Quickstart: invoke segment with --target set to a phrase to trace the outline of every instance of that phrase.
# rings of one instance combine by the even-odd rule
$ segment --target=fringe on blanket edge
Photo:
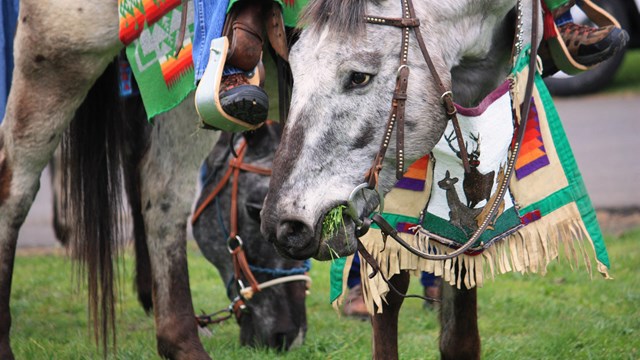
[[[387,279],[403,270],[407,270],[418,276],[421,271],[429,272],[441,277],[450,284],[459,288],[464,284],[466,288],[482,287],[488,275],[493,279],[495,275],[515,271],[522,273],[538,273],[544,276],[551,261],[558,258],[561,250],[573,270],[579,268],[581,257],[588,272],[592,278],[592,264],[586,243],[590,244],[593,256],[597,264],[597,269],[606,279],[610,279],[607,267],[595,258],[595,249],[575,204],[569,204],[556,210],[552,213],[524,227],[515,233],[497,242],[478,255],[472,256],[464,254],[454,259],[443,261],[433,261],[420,258],[410,253],[392,240],[388,240],[385,249],[379,230],[370,230],[370,234],[362,238],[363,243],[378,262]],[[374,314],[374,304],[378,313],[382,313],[382,305],[389,288],[379,275],[369,280],[368,275],[373,271],[366,262],[361,262],[361,277],[363,281],[363,293],[369,313]],[[428,237],[421,233],[414,235],[401,233],[401,237],[415,247],[434,254],[446,254],[454,250],[435,241],[431,241]],[[459,277],[461,267],[457,264],[463,265],[468,270],[463,278]],[[342,297],[334,302],[336,309],[342,302]]]

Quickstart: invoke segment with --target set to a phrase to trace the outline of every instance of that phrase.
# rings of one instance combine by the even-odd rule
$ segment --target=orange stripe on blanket
[[[128,45],[136,39],[137,39],[143,30],[145,22],[149,26],[155,23],[165,15],[180,5],[181,5],[181,0],[144,0],[142,3],[143,11],[137,8],[133,8],[133,14],[128,14],[124,17],[120,16],[119,27],[119,38],[124,45]]]
[[[539,149],[535,149],[535,150],[528,152],[530,153],[523,154],[519,154],[518,159],[516,162],[516,169],[518,169],[527,164],[541,157],[546,156],[546,153]]]
[[[119,37],[121,42],[125,45],[127,45],[134,41],[140,35],[144,28],[144,23],[145,19],[144,14],[139,11],[138,9],[134,9],[134,14],[128,14],[125,18],[120,18],[119,27]]]
[[[539,138],[535,138],[522,144],[521,149],[521,153],[527,153],[537,149],[544,144],[543,143]]]
[[[178,55],[178,58],[170,57],[165,61],[160,64],[165,83],[169,86],[173,84],[185,73],[193,68],[192,49],[192,43],[186,43]]]

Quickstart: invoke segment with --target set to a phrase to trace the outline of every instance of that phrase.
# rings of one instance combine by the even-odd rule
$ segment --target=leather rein
[[[285,270],[279,269],[269,269],[254,267],[249,264],[244,251],[242,240],[238,234],[238,192],[240,171],[250,172],[266,176],[271,176],[271,169],[255,166],[244,162],[247,148],[247,142],[243,140],[235,154],[237,156],[229,161],[229,167],[219,182],[203,202],[197,207],[192,218],[192,226],[196,222],[205,210],[226,186],[233,174],[231,198],[230,219],[230,232],[227,242],[227,248],[231,255],[234,271],[234,281],[240,286],[239,295],[233,299],[230,305],[226,308],[207,315],[196,316],[196,320],[201,328],[211,324],[218,323],[230,319],[232,312],[238,321],[247,308],[246,303],[256,293],[273,286],[289,282],[300,281],[306,281],[309,285],[312,279],[306,274],[311,266],[306,262],[303,267]],[[253,271],[270,274],[275,278],[262,283],[257,282]],[[224,313],[229,314],[221,317],[215,316]],[[248,282],[248,287],[244,284],[243,279]]]
[[[441,94],[440,99],[448,120],[452,122],[459,146],[463,166],[466,174],[470,171],[468,157],[457,118],[452,92],[445,87],[434,66],[419,29],[420,23],[416,17],[412,0],[402,0],[403,18],[390,18],[375,16],[365,16],[366,23],[397,27],[402,29],[402,36],[400,60],[390,113],[382,143],[371,168],[365,174],[365,183],[357,187],[350,196],[348,213],[356,223],[356,234],[359,238],[366,233],[373,222],[380,227],[385,242],[389,236],[414,255],[430,260],[445,260],[453,258],[467,251],[480,237],[497,214],[501,201],[494,201],[491,205],[489,214],[467,242],[449,254],[434,255],[416,249],[401,238],[396,229],[387,222],[379,213],[359,219],[352,200],[356,192],[365,187],[377,191],[378,179],[394,127],[396,131],[396,178],[401,179],[404,173],[404,117],[409,68],[407,64],[409,35],[412,29],[425,61],[433,77],[435,85]],[[532,98],[538,43],[538,30],[539,0],[534,0],[532,13],[530,61],[524,100],[520,108],[520,121],[516,130],[517,137],[513,143],[503,181],[499,184],[497,199],[502,199],[506,193],[524,135]],[[358,250],[375,271],[369,277],[374,277],[380,267],[358,239]],[[427,234],[432,237],[437,238],[435,234]],[[382,212],[382,202],[380,212]]]

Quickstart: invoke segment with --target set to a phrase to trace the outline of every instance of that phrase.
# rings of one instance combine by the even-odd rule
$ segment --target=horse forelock
[[[366,12],[367,4],[372,3],[377,4],[380,0],[316,0],[310,2],[301,16],[301,23],[310,28],[316,29],[323,28],[328,28],[332,33],[343,34],[356,34],[362,31],[365,23],[364,19]]]

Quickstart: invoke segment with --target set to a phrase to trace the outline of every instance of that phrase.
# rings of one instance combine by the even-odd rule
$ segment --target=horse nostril
[[[297,259],[305,259],[313,256],[316,252],[319,244],[315,241],[314,232],[311,226],[308,225],[303,221],[296,219],[281,220],[278,226],[277,233],[277,240],[276,245],[287,253],[288,256]]]
[[[288,221],[281,221],[278,231],[278,235],[277,233],[278,238],[287,238],[292,237],[298,235],[302,235],[306,229],[306,225],[299,221],[292,220]]]

